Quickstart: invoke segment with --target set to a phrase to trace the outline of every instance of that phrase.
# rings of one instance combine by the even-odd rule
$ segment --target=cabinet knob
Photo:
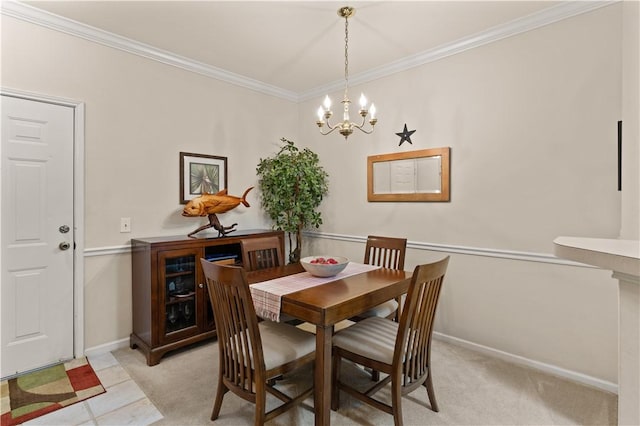
[[[203,283],[199,283],[199,288],[204,288],[204,284]]]

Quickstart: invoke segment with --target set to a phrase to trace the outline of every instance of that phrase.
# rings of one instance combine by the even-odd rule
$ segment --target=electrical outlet
[[[123,217],[122,219],[121,217],[120,228],[120,233],[130,233],[131,231],[131,219],[128,217]]]

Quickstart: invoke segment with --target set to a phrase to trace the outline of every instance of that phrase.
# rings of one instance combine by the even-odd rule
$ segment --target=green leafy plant
[[[289,252],[289,262],[297,262],[300,258],[302,243],[302,231],[306,228],[314,227],[318,228],[322,221],[321,214],[317,210],[324,196],[328,191],[328,175],[320,165],[318,155],[306,148],[301,151],[292,141],[282,138],[284,145],[276,155],[265,159],[261,158],[256,170],[259,178],[259,187],[261,191],[261,200],[264,210],[274,222],[274,228],[288,233],[290,251]],[[292,243],[292,235],[295,235],[295,247]]]

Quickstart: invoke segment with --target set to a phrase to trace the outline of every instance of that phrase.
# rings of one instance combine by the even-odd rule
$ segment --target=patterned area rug
[[[1,382],[1,426],[17,425],[26,421],[103,393],[106,391],[86,358],[82,357],[41,370]]]

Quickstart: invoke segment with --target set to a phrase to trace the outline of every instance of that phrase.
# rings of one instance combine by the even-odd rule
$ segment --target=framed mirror
[[[383,201],[441,202],[450,200],[450,147],[443,147],[402,153],[384,154],[367,157],[367,198],[369,202]]]

